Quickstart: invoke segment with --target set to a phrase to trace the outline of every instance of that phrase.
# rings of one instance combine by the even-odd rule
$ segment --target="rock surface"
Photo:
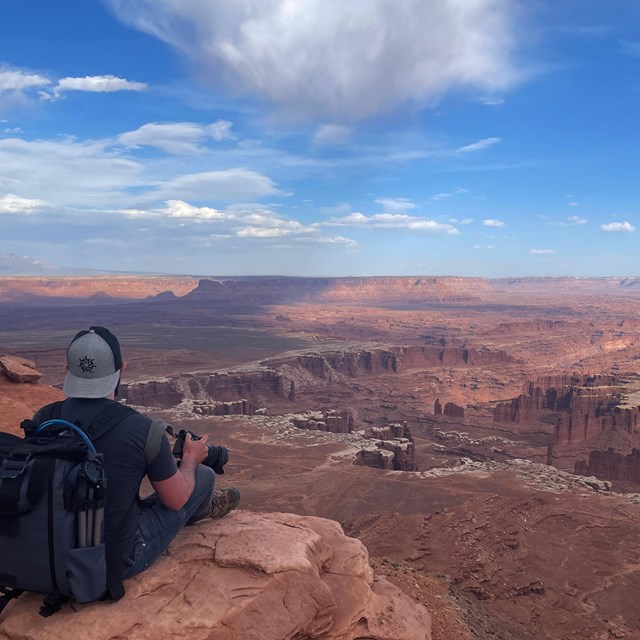
[[[219,521],[207,521],[184,530],[163,557],[144,573],[127,581],[125,598],[117,602],[67,606],[45,623],[38,613],[41,598],[36,594],[26,594],[6,608],[0,627],[0,640],[56,640],[63,638],[102,640],[124,638],[128,640],[187,637],[191,640],[290,640],[298,639],[349,640],[372,638],[379,640],[431,640],[430,616],[422,605],[417,605],[386,580],[374,578],[366,549],[358,540],[346,537],[336,521],[281,513],[260,514],[238,511]]]
[[[43,375],[35,369],[36,365],[33,361],[23,358],[8,355],[4,355],[0,357],[0,371],[3,371],[6,377],[13,382],[24,383],[33,383],[38,381]]]
[[[22,435],[19,426],[22,420],[30,418],[43,405],[56,401],[61,400],[65,397],[61,391],[48,385],[36,384],[20,384],[12,381],[0,374],[0,430]]]

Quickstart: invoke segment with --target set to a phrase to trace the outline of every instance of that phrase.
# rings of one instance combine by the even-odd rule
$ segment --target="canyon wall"
[[[25,300],[32,298],[66,298],[79,300],[103,297],[129,300],[142,299],[169,291],[178,296],[184,296],[197,286],[198,280],[190,277],[174,276],[65,276],[54,277],[16,276],[14,277],[0,277],[0,301]]]
[[[590,451],[588,460],[580,460],[575,463],[574,473],[586,476],[595,476],[601,479],[627,483],[640,484],[640,449],[633,449],[631,453],[625,455],[621,453],[617,453],[612,447],[604,451]]]
[[[554,430],[547,447],[547,464],[563,470],[583,475],[593,475],[604,480],[640,483],[640,469],[637,451],[640,447],[640,376],[560,374],[540,377],[524,384],[522,394],[510,401],[497,404],[494,409],[494,422],[508,422],[532,424],[554,424]]]
[[[325,387],[329,383],[338,382],[342,376],[355,377],[402,372],[408,369],[487,366],[514,361],[507,353],[482,348],[442,347],[430,346],[415,346],[328,351],[297,354],[268,359],[252,367],[208,373],[190,373],[162,379],[123,384],[121,388],[121,397],[131,405],[160,409],[168,409],[176,406],[185,400],[194,401],[199,408],[197,412],[206,415],[227,415],[237,413],[238,406],[216,408],[215,403],[245,402],[244,407],[251,414],[254,407],[267,407],[271,402],[284,400],[295,401],[297,393]]]
[[[279,304],[298,301],[308,301],[344,303],[368,303],[384,301],[409,302],[448,300],[476,300],[479,293],[491,291],[486,281],[480,278],[436,277],[376,277],[354,278],[309,278],[261,277],[241,279],[202,279],[197,288],[186,297],[187,301],[215,303],[228,302],[242,304]]]
[[[234,407],[244,407],[248,413],[253,413],[253,407],[262,407],[274,398],[293,399],[294,395],[293,383],[273,369],[257,368],[254,370],[236,373],[224,372],[193,374],[185,374],[163,379],[123,384],[121,388],[121,396],[128,404],[155,409],[168,409],[176,406],[185,400],[193,401],[195,413],[214,415],[225,415],[214,410],[209,411],[206,407],[219,406],[215,403],[238,403]],[[237,411],[229,411],[226,415]]]
[[[612,407],[618,400],[611,396],[611,388],[620,382],[613,376],[600,375],[596,376],[584,376],[572,374],[561,374],[553,376],[543,376],[525,383],[521,395],[507,402],[498,403],[494,409],[494,422],[534,423],[539,421],[544,410],[553,412],[568,411],[584,412],[608,402]]]

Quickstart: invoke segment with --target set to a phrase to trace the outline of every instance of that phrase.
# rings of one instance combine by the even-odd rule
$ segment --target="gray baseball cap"
[[[63,391],[67,397],[76,398],[105,398],[114,392],[119,382],[122,363],[119,344],[116,337],[103,327],[95,326],[76,335],[67,349],[67,357],[68,371],[63,386]]]

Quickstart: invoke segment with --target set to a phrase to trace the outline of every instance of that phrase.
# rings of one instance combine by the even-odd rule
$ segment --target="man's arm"
[[[165,507],[174,510],[178,510],[184,506],[191,495],[195,486],[195,473],[197,465],[206,459],[208,452],[207,441],[209,436],[204,436],[198,440],[194,440],[189,437],[185,440],[182,461],[176,473],[168,479],[150,482]]]

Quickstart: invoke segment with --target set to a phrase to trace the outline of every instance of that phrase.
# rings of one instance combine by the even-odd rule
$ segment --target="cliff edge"
[[[37,594],[24,594],[19,600],[11,602],[0,619],[0,640],[56,640],[63,638],[102,640],[121,638],[133,640],[187,637],[191,640],[351,640],[371,638],[378,640],[431,640],[431,622],[428,612],[384,579],[374,577],[368,561],[368,552],[362,543],[345,535],[338,523],[326,519],[279,513],[256,513],[237,511],[220,520],[201,522],[182,531],[164,556],[145,572],[126,581],[127,594],[118,602],[99,602],[86,605],[68,604],[46,621],[38,613],[41,597]]]

